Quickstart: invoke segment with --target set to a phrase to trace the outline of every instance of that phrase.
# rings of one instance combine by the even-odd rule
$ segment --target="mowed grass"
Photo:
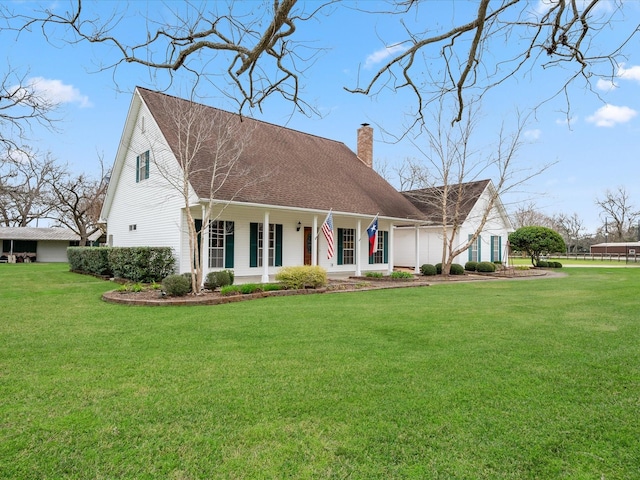
[[[66,272],[66,265],[0,265],[0,477],[27,479],[272,479],[276,478],[425,479],[628,479],[640,476],[640,310],[638,269],[566,269],[566,278],[445,284],[417,288],[276,298],[210,307],[129,307],[102,303],[99,295],[114,286],[99,280]]]
[[[587,257],[572,257],[568,258],[559,256],[557,257],[550,257],[549,260],[560,262],[564,266],[595,266],[600,267],[604,266],[619,267],[640,267],[640,258],[631,258],[627,261],[623,258],[602,258],[585,256]],[[509,260],[510,265],[521,265],[532,266],[531,260],[529,257],[525,258],[519,257],[510,257]]]

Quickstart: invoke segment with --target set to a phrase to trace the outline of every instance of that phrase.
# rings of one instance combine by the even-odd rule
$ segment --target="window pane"
[[[209,268],[220,268],[224,267],[224,234],[225,230],[224,221],[215,221],[210,223],[209,232]]]
[[[343,244],[342,248],[343,256],[343,264],[355,264],[355,229],[343,229]]]

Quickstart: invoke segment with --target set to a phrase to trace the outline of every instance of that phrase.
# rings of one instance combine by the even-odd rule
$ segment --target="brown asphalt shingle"
[[[398,218],[415,219],[423,216],[416,207],[372,169],[368,167],[343,143],[244,117],[240,123],[240,116],[211,107],[206,107],[212,119],[219,115],[232,116],[238,118],[238,128],[252,131],[249,142],[242,152],[240,163],[250,169],[253,176],[264,175],[264,179],[250,188],[243,188],[247,179],[237,178],[228,180],[217,194],[218,199],[261,204],[354,213]],[[177,157],[175,123],[170,121],[166,98],[175,99],[164,94],[137,87],[140,93]],[[211,174],[193,174],[190,181],[200,198],[208,198]],[[197,160],[202,164],[210,162],[211,157],[204,154]],[[189,102],[178,98],[179,102]]]
[[[464,222],[491,180],[482,180],[462,184],[460,195],[458,185],[450,185],[448,191],[448,217],[452,220],[455,210],[456,203],[460,203],[458,211],[460,223]],[[442,201],[445,190],[444,186],[412,190],[401,193],[418,208],[423,214],[427,221],[439,224],[442,223]]]

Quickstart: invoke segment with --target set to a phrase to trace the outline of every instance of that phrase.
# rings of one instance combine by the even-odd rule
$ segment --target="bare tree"
[[[605,235],[607,235],[607,241],[623,241],[628,239],[632,239],[636,221],[640,217],[640,213],[631,202],[628,192],[623,186],[618,186],[615,192],[607,189],[603,198],[599,197],[595,199],[595,203],[601,210],[600,216],[605,225]]]
[[[240,158],[252,134],[252,127],[242,120],[240,116],[212,108],[202,104],[162,94],[162,109],[171,113],[163,116],[163,121],[169,122],[161,126],[173,145],[172,152],[181,167],[178,172],[170,165],[155,163],[161,175],[182,198],[186,214],[189,242],[192,289],[196,294],[201,291],[205,268],[202,247],[197,240],[222,213],[228,204],[241,194],[244,189],[253,187],[264,177],[242,165]],[[196,180],[207,183],[208,198],[194,200],[192,182]],[[196,219],[192,210],[194,206],[203,207],[201,228],[196,227]],[[223,189],[226,195],[220,195]]]
[[[27,74],[22,74],[8,66],[6,72],[0,79],[0,149],[10,155],[23,150],[29,150],[24,146],[28,140],[29,134],[33,127],[37,125],[42,126],[50,130],[55,130],[55,120],[53,113],[59,105],[37,89],[37,84],[28,81]]]
[[[428,167],[415,158],[405,158],[401,165],[393,169],[398,180],[399,190],[403,191],[426,188],[430,186],[430,176]]]
[[[105,168],[102,157],[99,157],[100,173],[97,179],[83,173],[75,175],[65,172],[61,177],[50,182],[49,187],[51,191],[53,203],[50,218],[78,234],[80,238],[80,246],[86,246],[89,238],[97,232],[102,231],[104,227],[100,222],[100,213],[107,189],[110,172]]]
[[[579,242],[584,235],[585,229],[584,223],[577,213],[573,213],[572,215],[564,214],[558,214],[553,216],[552,220],[553,228],[562,235],[567,247],[567,252],[569,253],[577,251]]]
[[[313,62],[320,49],[297,45],[295,39],[296,25],[309,19],[333,0],[318,4],[306,5],[295,0],[273,0],[247,6],[241,2],[163,3],[162,13],[156,17],[151,13],[134,15],[141,23],[140,36],[128,44],[124,39],[131,36],[131,30],[125,35],[118,27],[124,17],[131,17],[126,6],[118,5],[109,18],[102,18],[80,0],[76,0],[63,15],[51,10],[34,11],[32,16],[17,15],[6,6],[1,13],[14,29],[23,32],[39,26],[47,38],[54,42],[61,40],[53,36],[63,31],[62,41],[71,43],[86,42],[102,44],[117,51],[118,57],[112,64],[100,65],[99,70],[116,69],[125,64],[137,64],[153,70],[166,72],[170,77],[179,70],[188,71],[226,95],[229,89],[220,86],[222,81],[233,86],[237,94],[229,95],[239,103],[239,113],[245,106],[260,107],[266,98],[275,94],[281,96],[305,113],[310,107],[300,96],[300,76]],[[221,67],[206,69],[201,65],[220,60]]]
[[[409,91],[415,99],[413,111],[414,125],[424,124],[426,107],[444,95],[451,95],[456,105],[452,121],[459,123],[470,100],[518,75],[541,75],[551,69],[563,72],[563,78],[552,86],[550,96],[565,95],[570,109],[568,87],[580,78],[583,88],[591,89],[595,77],[613,78],[631,39],[640,30],[634,7],[617,0],[562,0],[543,2],[512,0],[481,0],[464,8],[454,2],[422,2],[418,0],[389,0],[384,9],[370,9],[366,1],[359,5],[331,0],[321,3],[292,0],[272,0],[248,7],[242,2],[164,3],[162,9],[133,15],[118,6],[108,18],[101,17],[80,0],[76,0],[64,15],[48,10],[18,16],[9,5],[2,8],[2,14],[12,28],[22,32],[39,26],[50,41],[55,42],[62,31],[62,41],[99,43],[117,52],[118,58],[100,69],[116,68],[124,64],[137,64],[172,75],[179,70],[187,71],[215,86],[220,85],[220,75],[238,91],[230,95],[238,100],[241,112],[245,105],[261,107],[265,99],[276,93],[292,103],[300,110],[309,111],[301,90],[301,78],[321,51],[300,34],[300,26],[323,13],[341,15],[340,7],[356,10],[366,22],[369,16],[396,15],[405,29],[405,38],[380,39],[388,54],[387,59],[377,71],[346,90],[359,94],[374,95],[388,91]],[[134,18],[139,27],[122,32],[124,18]],[[139,38],[126,43],[132,32],[141,32]],[[215,68],[204,68],[215,60],[222,62]],[[451,24],[442,21],[443,16],[453,19]]]
[[[54,207],[50,187],[66,175],[66,167],[59,165],[49,153],[42,155],[36,152],[14,151],[10,156],[6,157],[3,169],[5,173],[0,180],[0,221],[6,226],[26,227],[34,221],[47,218]]]
[[[432,210],[437,212],[436,217],[441,228],[442,246],[442,273],[448,275],[452,264],[456,257],[465,251],[475,242],[500,201],[501,195],[513,190],[549,168],[550,164],[546,164],[534,169],[521,167],[517,163],[516,155],[523,142],[521,136],[527,120],[519,117],[516,122],[517,128],[513,133],[508,133],[503,125],[499,132],[497,141],[490,155],[486,157],[474,148],[473,133],[479,117],[475,108],[467,108],[462,122],[452,124],[443,120],[446,111],[441,102],[441,107],[434,116],[434,129],[424,132],[429,141],[427,147],[420,147],[427,164],[433,187],[409,192],[415,202],[421,205],[424,210]],[[469,188],[474,188],[472,182],[490,174],[494,177],[493,187],[488,190],[488,195],[476,221],[476,230],[468,239],[458,240],[458,233],[470,210],[469,199]]]
[[[462,122],[465,108],[473,98],[481,97],[489,90],[520,74],[530,75],[558,67],[567,73],[550,96],[564,95],[567,99],[567,108],[570,109],[568,88],[576,79],[581,78],[585,87],[591,89],[594,77],[614,78],[619,61],[624,61],[622,51],[632,37],[638,33],[640,22],[628,21],[622,2],[605,0],[530,2],[515,0],[488,1],[480,0],[475,11],[471,12],[466,20],[456,20],[449,29],[436,25],[424,26],[423,22],[416,22],[416,28],[408,27],[411,16],[422,19],[429,18],[430,9],[442,9],[442,4],[415,0],[393,1],[391,13],[402,14],[407,38],[387,44],[389,53],[394,52],[362,86],[346,89],[352,92],[368,95],[387,90],[397,91],[406,90],[412,93],[415,99],[415,125],[424,124],[426,107],[444,95],[452,95],[456,104],[452,122]],[[597,38],[611,32],[611,24],[618,24],[617,34],[622,34],[609,51]],[[458,4],[450,3],[452,17]]]
[[[533,201],[528,203],[519,205],[511,216],[511,222],[515,229],[516,229],[526,226],[542,226],[551,228],[553,223],[552,218],[546,215],[540,211]]]

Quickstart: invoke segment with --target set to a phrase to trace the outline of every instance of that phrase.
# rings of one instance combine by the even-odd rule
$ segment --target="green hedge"
[[[71,271],[81,272],[101,276],[111,276],[112,272],[108,258],[109,247],[69,247],[67,250],[67,255]]]
[[[475,261],[467,261],[464,266],[464,270],[473,272],[477,270],[477,267],[479,262]]]
[[[70,247],[66,250],[71,270],[97,275],[108,275],[136,282],[158,282],[174,272],[175,266],[175,259],[169,247]]]
[[[437,274],[437,270],[435,265],[430,264],[423,264],[420,268],[422,274],[426,276],[432,276]]]
[[[492,273],[496,271],[496,266],[494,263],[485,261],[477,263],[476,267],[476,271],[478,272],[485,273]]]

